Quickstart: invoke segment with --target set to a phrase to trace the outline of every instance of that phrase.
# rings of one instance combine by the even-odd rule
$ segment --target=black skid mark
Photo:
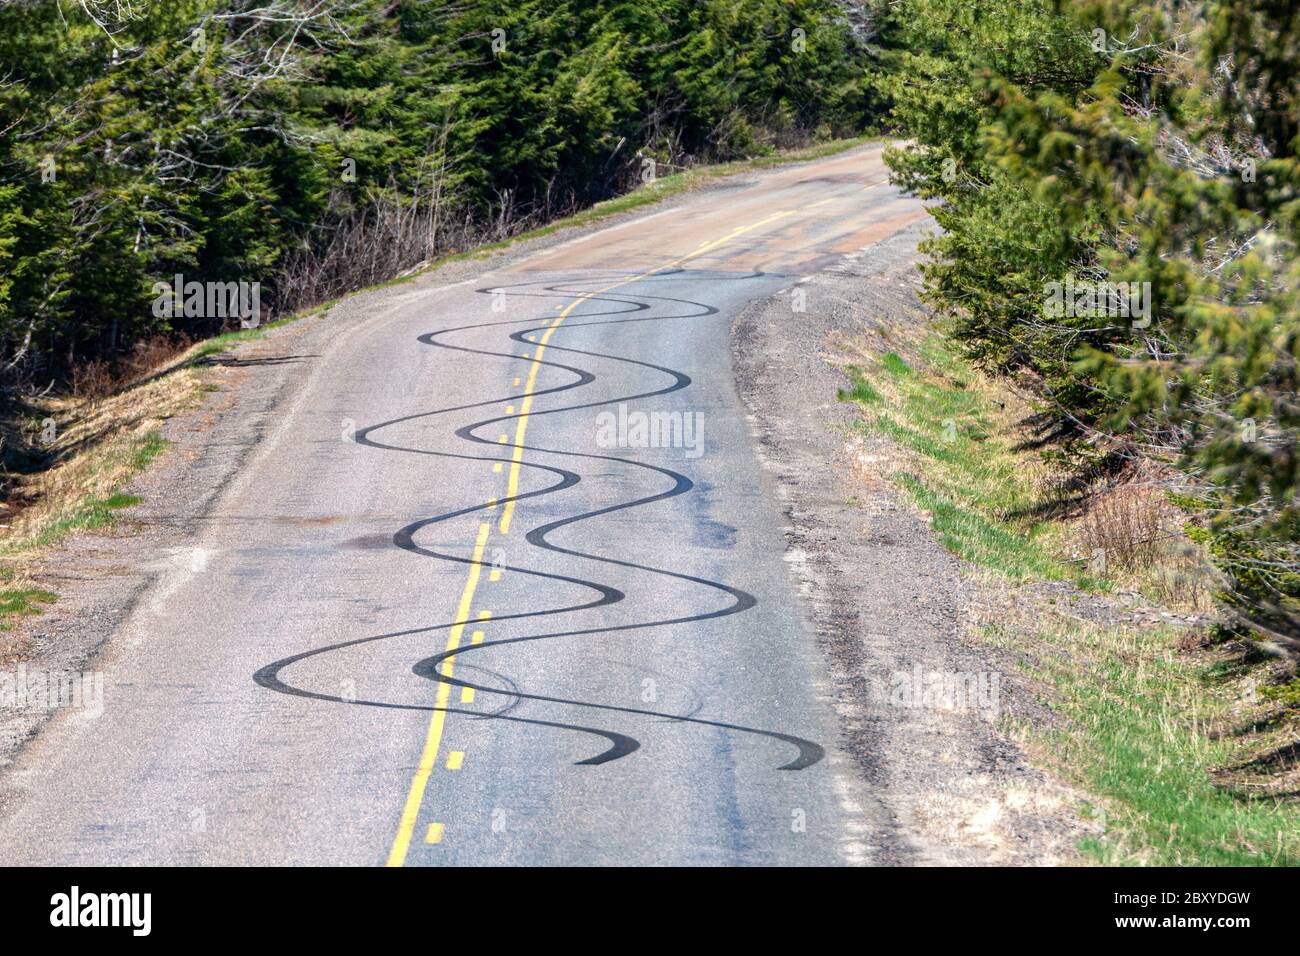
[[[640,746],[634,738],[581,725],[527,719],[507,714],[521,699],[642,716],[754,734],[793,745],[799,755],[778,769],[801,770],[823,759],[823,747],[792,735],[686,715],[533,694],[477,684],[443,675],[439,663],[477,649],[562,637],[604,634],[706,621],[745,611],[757,604],[755,597],[723,583],[609,557],[564,548],[547,541],[547,535],[566,525],[676,497],[693,489],[691,480],[677,472],[631,459],[525,445],[511,447],[551,455],[617,463],[656,472],[673,483],[666,491],[551,522],[527,532],[527,543],[552,552],[672,578],[722,592],[732,603],[705,613],[616,626],[541,633],[465,646],[422,659],[412,667],[414,673],[429,680],[512,698],[502,710],[488,713],[375,701],[352,700],[293,687],[282,680],[279,672],[300,661],[341,649],[391,638],[443,630],[472,622],[455,621],[346,641],[313,649],[264,666],[253,676],[258,684],[272,690],[320,700],[398,709],[443,710],[482,719],[500,719],[602,735],[613,743],[609,749],[578,764],[600,764],[631,753]],[[628,315],[632,317],[568,323],[565,330],[594,325],[695,318],[717,314],[716,307],[683,299],[638,294],[636,299],[564,288],[564,283],[545,286],[541,292],[512,291],[506,294],[551,299],[557,294],[582,297],[586,301],[626,307],[582,316]],[[653,370],[671,378],[670,384],[651,391],[592,402],[531,411],[530,416],[557,414],[669,394],[690,386],[690,377],[673,369],[621,356],[586,351],[548,343],[546,350],[609,360]],[[442,452],[383,443],[370,436],[389,426],[518,399],[514,394],[473,403],[412,414],[367,427],[356,433],[356,443],[379,449],[454,459],[512,464],[514,459]],[[496,616],[492,623],[587,610],[623,601],[625,595],[620,590],[593,581],[509,565],[510,572],[583,586],[597,593],[591,601],[572,605]],[[493,507],[486,503],[415,521],[394,533],[394,544],[413,553],[468,565],[484,563],[420,546],[413,538],[424,527]],[[519,360],[520,355],[451,345],[440,339],[458,332],[496,326],[520,325],[521,319],[453,327],[417,337],[421,344],[465,353]],[[520,466],[556,476],[559,480],[542,488],[498,500],[499,504],[547,495],[576,485],[582,478],[574,471],[521,460]],[[572,374],[571,382],[532,392],[533,397],[581,388],[598,380],[587,370],[556,361],[527,360]],[[457,429],[454,435],[472,443],[499,447],[496,441],[473,434],[481,428],[520,418],[521,414],[492,417]],[[652,308],[645,300],[674,303],[700,310],[682,315],[634,316]],[[552,327],[547,323],[512,332],[509,339],[527,345],[526,337]],[[517,286],[476,289],[483,294],[533,285],[525,282]],[[677,275],[679,269],[653,277]]]

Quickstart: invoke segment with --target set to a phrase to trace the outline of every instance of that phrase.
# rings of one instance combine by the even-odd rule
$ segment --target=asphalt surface
[[[386,306],[338,330],[304,368],[304,380],[195,533],[190,560],[160,576],[100,655],[106,698],[102,714],[60,713],[7,772],[8,803],[0,821],[0,862],[132,864],[830,864],[873,861],[871,788],[842,757],[832,687],[806,602],[788,565],[781,505],[756,456],[753,429],[735,387],[728,330],[741,309],[916,223],[925,209],[887,184],[878,146],[771,172],[562,245],[466,283],[393,292]]]

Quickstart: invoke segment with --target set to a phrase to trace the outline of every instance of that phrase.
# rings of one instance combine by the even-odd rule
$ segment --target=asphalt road
[[[466,284],[394,294],[391,306],[337,332],[304,373],[308,376],[194,538],[193,560],[160,578],[101,656],[106,688],[103,714],[60,713],[9,772],[12,798],[0,822],[0,862],[130,864],[829,864],[872,861],[870,794],[837,750],[840,734],[809,612],[787,567],[782,512],[734,387],[727,329],[746,303],[796,288],[797,279],[898,232],[925,214],[921,205],[888,185],[878,146],[771,172],[562,245]]]

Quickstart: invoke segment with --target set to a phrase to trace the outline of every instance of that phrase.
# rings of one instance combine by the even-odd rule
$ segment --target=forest
[[[1137,0],[903,0],[881,6],[875,84],[890,103],[892,122],[911,143],[892,153],[896,181],[938,203],[933,214],[942,231],[926,245],[925,291],[968,358],[1021,384],[1042,408],[1038,441],[1085,475],[1118,476],[1147,464],[1190,519],[1181,530],[1211,554],[1232,628],[1258,637],[1258,647],[1293,661],[1300,648],[1300,463],[1297,459],[1300,243],[1300,7],[1286,0]],[[1074,290],[1074,308],[1063,308],[1062,287]]]
[[[866,123],[873,94],[865,81],[866,49],[847,13],[831,0],[651,0],[647,2],[358,0],[8,0],[0,5],[0,364],[7,384],[38,386],[69,381],[85,362],[111,360],[160,335],[201,337],[221,331],[222,321],[152,309],[155,282],[258,282],[264,315],[287,313],[391,276],[441,253],[518,232],[683,166],[856,131]]]

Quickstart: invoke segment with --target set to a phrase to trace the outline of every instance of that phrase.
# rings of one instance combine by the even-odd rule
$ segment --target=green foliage
[[[997,368],[1032,372],[1050,406],[1077,431],[1104,430],[1137,451],[1178,458],[1200,488],[1198,507],[1210,530],[1208,543],[1229,576],[1226,602],[1280,646],[1300,652],[1300,458],[1297,454],[1300,372],[1300,255],[1300,81],[1293,61],[1300,25],[1293,3],[1222,0],[1191,9],[1145,0],[908,0],[891,6],[882,44],[890,68],[879,83],[913,144],[889,157],[899,180],[923,195],[944,200],[935,216],[945,232],[928,242],[927,295],[954,318],[956,336],[969,355]],[[1059,316],[1047,307],[1049,282],[1149,283],[1149,321],[1098,311]]]
[[[152,286],[180,272],[188,281],[260,281],[264,309],[300,301],[301,264],[378,211],[437,207],[441,223],[538,223],[623,191],[639,181],[643,155],[668,164],[755,154],[799,138],[858,131],[868,120],[863,50],[834,0],[601,0],[478,0],[450,6],[415,0],[271,0],[276,16],[258,15],[264,0],[181,0],[132,6],[138,15],[121,23],[94,23],[80,4],[45,0],[0,4],[0,360],[28,382],[64,377],[78,362],[121,354],[149,336],[179,332],[202,338],[225,330],[223,318],[154,315]],[[805,31],[806,51],[795,51],[794,30]]]
[[[1072,261],[1087,257],[1089,230],[1063,227],[1052,205],[1036,195],[1034,184],[1005,170],[989,152],[987,140],[1000,109],[994,83],[1003,82],[1034,91],[1073,93],[1087,87],[1099,66],[1082,37],[1044,2],[1004,2],[1000,0],[912,0],[891,6],[884,28],[885,68],[876,82],[892,100],[893,114],[913,142],[888,154],[897,181],[923,197],[944,200],[933,212],[943,231],[922,247],[932,257],[924,267],[929,300],[951,311],[956,321],[955,333],[970,357],[1003,369],[1029,366],[1044,375],[1046,387],[1072,408],[1096,401],[1076,388],[1069,367],[1072,346],[1059,328],[1046,328],[1042,322],[1043,283],[1064,273]],[[1074,320],[1068,340],[1081,333],[1086,323]]]

